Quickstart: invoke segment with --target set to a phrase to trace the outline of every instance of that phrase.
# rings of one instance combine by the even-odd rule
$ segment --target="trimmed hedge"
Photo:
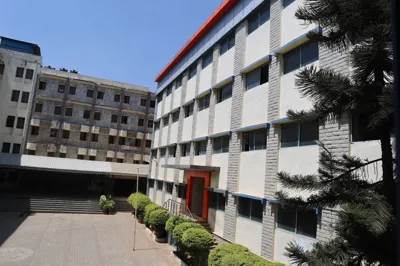
[[[187,248],[191,250],[201,251],[204,250],[209,250],[209,249],[213,244],[213,236],[203,228],[190,228],[183,232],[182,239],[182,245]]]
[[[250,252],[248,248],[241,245],[235,244],[226,244],[224,245],[219,245],[211,251],[208,260],[208,265],[211,266],[221,266],[223,257],[227,257],[230,256],[234,254]]]
[[[162,207],[154,203],[152,203],[148,204],[145,208],[145,215],[143,220],[147,227],[149,227],[150,226],[149,222],[149,218],[151,213],[152,212],[158,209],[161,209]]]
[[[160,238],[164,237],[165,233],[165,224],[169,217],[169,214],[167,210],[163,209],[158,209],[156,210],[155,210],[150,213],[148,222],[150,225],[155,231],[155,235]]]
[[[187,230],[191,228],[196,228],[203,229],[203,227],[199,224],[192,222],[186,222],[179,224],[174,228],[173,233],[173,237],[178,243],[182,243],[182,239],[183,233]]]
[[[179,224],[186,222],[192,222],[192,220],[186,217],[182,216],[174,215],[175,216],[171,216],[166,223],[166,228],[165,226],[166,231],[172,234],[173,231],[175,227]]]
[[[137,219],[142,222],[144,218],[145,214],[145,207],[151,203],[153,203],[152,202],[149,197],[141,193],[138,193],[138,202]],[[128,198],[128,203],[130,203],[134,210],[135,208],[136,210],[136,193],[132,193]]]

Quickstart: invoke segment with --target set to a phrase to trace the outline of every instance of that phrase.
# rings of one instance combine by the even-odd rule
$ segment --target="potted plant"
[[[143,221],[145,214],[145,207],[150,204],[152,203],[151,199],[145,195],[141,193],[138,193],[137,197],[138,199],[138,204],[137,209],[138,207],[137,214],[137,220],[141,223],[143,223]],[[136,209],[136,193],[132,193],[127,199],[128,203],[130,203],[134,210]]]
[[[154,231],[155,239],[158,242],[163,243],[167,242],[165,227],[166,221],[168,220],[169,216],[168,211],[164,209],[159,209],[152,211],[149,216],[149,223],[151,227]]]
[[[101,209],[105,214],[109,214],[114,212],[115,204],[116,203],[112,200],[110,194],[107,198],[105,195],[101,195],[100,198],[99,204]]]

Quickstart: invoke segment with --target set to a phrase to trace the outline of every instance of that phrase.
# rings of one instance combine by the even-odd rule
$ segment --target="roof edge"
[[[196,32],[189,40],[179,51],[161,72],[156,76],[155,82],[158,82],[167,75],[169,71],[171,71],[174,66],[188,53],[194,45],[198,43],[201,38],[225,15],[239,0],[225,0],[216,10]]]

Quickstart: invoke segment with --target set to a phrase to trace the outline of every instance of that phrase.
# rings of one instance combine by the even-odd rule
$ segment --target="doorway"
[[[192,177],[192,199],[190,209],[192,213],[196,215],[201,217],[202,215],[203,209],[204,189],[204,178],[198,177]]]

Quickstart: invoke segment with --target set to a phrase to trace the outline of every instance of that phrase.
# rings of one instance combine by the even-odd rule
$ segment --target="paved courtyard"
[[[134,219],[130,213],[120,213],[113,215],[73,214],[39,213],[28,216],[19,217],[21,213],[0,212],[0,265],[32,265],[36,266],[49,265],[54,266],[69,265],[78,266],[121,265],[165,266],[177,264],[170,255],[171,247],[167,244],[157,244],[145,230],[144,225],[138,224],[136,247],[136,251],[133,251],[133,237]]]

